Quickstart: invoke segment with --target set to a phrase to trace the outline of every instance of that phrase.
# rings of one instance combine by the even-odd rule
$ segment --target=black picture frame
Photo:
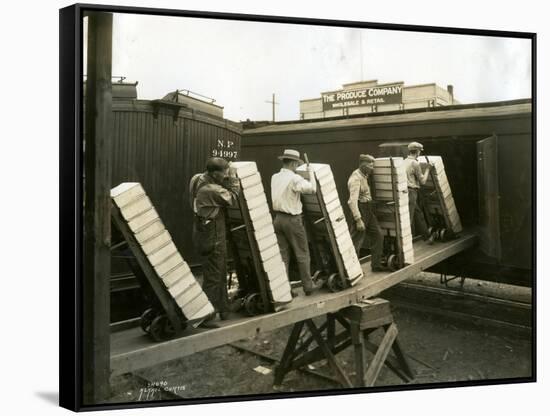
[[[272,16],[220,13],[135,7],[77,4],[60,10],[59,30],[60,34],[60,110],[59,114],[60,132],[60,202],[60,305],[60,405],[71,410],[80,411],[149,407],[222,402],[349,394],[359,394],[371,392],[409,390],[533,382],[537,380],[536,367],[537,358],[536,341],[536,227],[536,124],[537,118],[536,81],[536,33],[408,25]],[[437,383],[299,392],[283,392],[224,397],[200,397],[189,399],[109,404],[105,403],[85,404],[83,396],[84,351],[83,324],[85,313],[84,285],[93,283],[83,281],[85,244],[84,231],[86,216],[83,206],[85,165],[83,140],[84,134],[84,94],[82,81],[84,72],[82,55],[83,43],[83,16],[87,13],[98,13],[102,12],[216,19],[323,26],[396,30],[407,32],[416,32],[475,35],[529,39],[531,43],[532,69],[532,112],[531,119],[532,143],[531,164],[532,180],[531,184],[532,196],[532,292],[533,305],[531,313],[532,329],[532,347],[531,376],[518,378],[475,380]]]

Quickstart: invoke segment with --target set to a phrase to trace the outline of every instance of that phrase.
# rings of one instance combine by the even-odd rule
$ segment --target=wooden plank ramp
[[[381,292],[438,263],[473,246],[477,240],[476,234],[471,230],[465,230],[460,237],[454,240],[431,246],[422,241],[414,243],[415,253],[415,263],[391,273],[372,273],[369,264],[363,264],[364,276],[356,286],[336,293],[320,292],[308,297],[302,296],[295,298],[287,308],[278,312],[221,322],[220,328],[212,329],[191,329],[186,331],[184,336],[161,343],[153,343],[140,328],[134,328],[111,334],[111,363],[112,375],[124,374],[171,360],[184,357],[198,352],[223,345],[264,332],[271,331],[297,322],[331,313],[377,295]]]

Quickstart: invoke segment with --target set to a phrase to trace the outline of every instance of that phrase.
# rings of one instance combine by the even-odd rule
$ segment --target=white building
[[[454,97],[452,84],[445,89],[433,83],[407,86],[402,82],[379,84],[377,80],[370,80],[344,84],[342,90],[323,92],[319,98],[300,100],[300,119],[314,119],[376,112],[395,111],[407,109],[442,106],[460,104]]]

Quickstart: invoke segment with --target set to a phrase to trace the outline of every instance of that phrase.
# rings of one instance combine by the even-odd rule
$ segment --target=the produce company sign
[[[342,90],[334,92],[322,93],[323,111],[326,111],[351,107],[368,106],[372,105],[393,104],[398,104],[402,102],[402,94],[403,84],[397,84],[393,85],[389,85],[377,86],[359,89],[349,90]]]

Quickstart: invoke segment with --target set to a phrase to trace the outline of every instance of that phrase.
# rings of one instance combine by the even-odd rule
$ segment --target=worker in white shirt
[[[283,155],[278,157],[283,163],[282,169],[272,176],[271,187],[272,206],[275,212],[274,227],[284,263],[288,273],[291,251],[294,254],[305,294],[310,295],[322,285],[313,282],[310,270],[310,256],[308,242],[302,216],[302,209],[301,194],[316,194],[316,181],[312,167],[308,169],[309,181],[296,173],[296,168],[304,163],[300,158],[300,154],[297,150],[286,149]]]

